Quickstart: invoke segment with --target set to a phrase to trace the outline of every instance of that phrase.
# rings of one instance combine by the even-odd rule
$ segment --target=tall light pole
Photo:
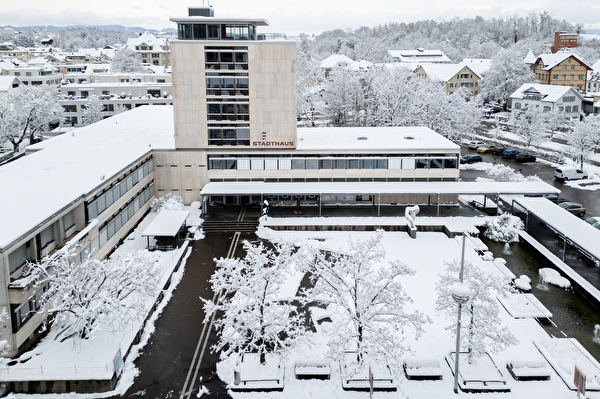
[[[455,362],[454,373],[454,393],[458,394],[458,380],[459,368],[460,346],[461,317],[462,305],[468,301],[472,294],[469,288],[463,281],[464,260],[466,239],[467,234],[465,231],[463,234],[462,252],[459,276],[459,282],[455,284],[451,287],[451,293],[454,300],[458,305],[457,331],[456,336]]]

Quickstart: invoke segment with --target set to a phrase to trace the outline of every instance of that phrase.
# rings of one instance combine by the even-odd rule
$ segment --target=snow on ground
[[[428,232],[419,232],[416,239],[412,239],[404,232],[385,232],[383,242],[387,252],[386,259],[400,259],[416,271],[416,275],[404,277],[403,285],[414,302],[407,310],[417,309],[432,317],[432,323],[425,327],[425,334],[418,340],[407,336],[407,342],[412,348],[412,353],[405,354],[405,360],[417,362],[440,362],[444,378],[439,381],[421,381],[407,380],[401,371],[394,370],[399,386],[398,392],[376,392],[374,396],[392,398],[445,398],[453,396],[453,375],[444,358],[454,349],[455,336],[445,328],[455,322],[435,313],[435,282],[444,268],[444,261],[460,258],[462,239],[451,239],[442,233]],[[549,381],[515,381],[507,371],[506,364],[538,364],[545,361],[538,349],[533,345],[533,341],[541,342],[549,339],[548,335],[534,319],[529,318],[513,319],[503,308],[497,326],[506,325],[520,339],[518,344],[492,356],[496,364],[509,383],[512,391],[508,393],[485,393],[485,398],[514,398],[541,397],[553,399],[575,396],[553,370]],[[322,336],[316,343],[289,355],[285,362],[286,368],[284,393],[248,392],[231,392],[233,398],[280,398],[292,399],[312,397],[343,398],[365,398],[365,392],[342,391],[339,365],[331,367],[331,380],[296,380],[293,371],[296,360],[305,364],[311,358],[321,362],[326,351]],[[354,240],[374,234],[370,232],[341,231],[274,231],[261,225],[258,231],[260,237],[278,242],[289,241],[298,244],[308,240],[324,249],[343,250],[350,238]],[[474,249],[480,245],[476,241],[468,239],[467,244],[466,259],[493,273],[499,273],[490,261],[484,262]],[[232,383],[235,359],[227,359],[219,364],[219,374],[227,383]],[[600,398],[600,393],[590,393],[588,398]],[[321,325],[317,331],[325,331],[327,326]],[[471,228],[480,223],[474,219]]]
[[[133,363],[151,336],[154,330],[154,323],[170,299],[173,291],[177,286],[183,275],[187,258],[191,250],[187,248],[187,244],[176,250],[167,252],[149,252],[145,250],[146,240],[141,234],[156,216],[155,212],[150,212],[115,252],[112,256],[126,257],[136,251],[145,251],[147,256],[156,262],[162,272],[162,278],[157,286],[156,297],[171,276],[171,284],[164,294],[163,299],[146,323],[140,342],[131,346],[136,334],[142,327],[141,323],[155,303],[155,297],[146,303],[145,312],[141,317],[132,319],[128,326],[109,326],[87,340],[81,340],[75,344],[70,340],[63,343],[52,340],[50,334],[31,351],[25,353],[17,359],[19,363],[13,366],[5,366],[12,359],[3,359],[0,368],[0,380],[47,380],[51,379],[76,380],[111,378],[114,368],[113,360],[118,353],[125,356],[125,352],[131,345],[130,353],[123,362],[123,371],[114,391],[91,394],[67,394],[53,395],[62,398],[92,398],[108,397],[123,394],[131,385],[139,372]],[[201,223],[199,207],[193,205],[189,207],[190,215],[187,220],[188,226],[199,226]],[[13,398],[47,398],[48,395],[9,394]],[[183,255],[183,260],[177,272],[173,273],[174,268]]]

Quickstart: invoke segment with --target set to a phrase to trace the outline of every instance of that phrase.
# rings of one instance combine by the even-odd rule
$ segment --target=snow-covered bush
[[[500,164],[492,164],[487,167],[486,174],[492,181],[507,182],[542,181],[537,175],[527,176],[523,176],[521,173],[517,172],[511,167]]]
[[[150,207],[153,212],[158,212],[161,210],[180,210],[184,209],[183,201],[181,197],[170,193],[163,196],[158,198],[154,198],[151,203]]]
[[[485,227],[484,236],[495,241],[507,243],[519,241],[518,231],[524,229],[523,221],[518,217],[505,212],[504,214],[494,217],[489,218],[485,221],[484,226]]]
[[[507,281],[484,271],[471,262],[465,260],[463,276],[463,281],[469,288],[472,294],[468,302],[463,305],[461,337],[461,351],[468,350],[470,364],[476,358],[487,352],[498,352],[518,342],[516,338],[507,327],[501,325],[499,316],[500,308],[497,296],[509,294],[509,285]],[[436,303],[436,311],[445,314],[452,320],[446,329],[456,334],[456,318],[457,306],[452,297],[451,287],[459,281],[460,262],[457,260],[446,263],[446,270],[440,275],[436,285],[438,296]]]

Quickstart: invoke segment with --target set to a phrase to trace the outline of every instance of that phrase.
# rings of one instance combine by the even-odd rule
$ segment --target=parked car
[[[586,211],[586,207],[585,209],[581,204],[573,202],[564,202],[560,204],[559,205],[559,206],[571,213],[577,215],[581,217],[585,215]]]
[[[555,203],[559,203],[558,204],[565,202],[572,202],[568,199],[563,197],[557,197],[557,195],[549,194],[545,194],[544,197]]]
[[[479,155],[474,155],[476,154],[470,155],[472,154],[469,154],[461,156],[460,161],[461,164],[470,164],[480,162],[482,162],[482,157]]]
[[[492,152],[493,155],[501,156],[503,152],[507,150],[507,148],[501,147],[497,147],[493,149]]]
[[[502,157],[508,159],[513,159],[518,153],[519,155],[519,151],[515,150],[507,149],[502,153]]]
[[[600,217],[591,217],[586,219],[586,222],[590,224],[597,229],[599,229],[600,231]]]
[[[496,147],[493,145],[482,145],[484,146],[477,147],[477,152],[480,153],[485,153],[492,152]]]
[[[534,155],[526,153],[520,153],[514,156],[514,160],[517,162],[523,163],[528,162],[534,162],[536,161],[536,157]]]
[[[481,146],[483,146],[486,144],[481,141],[469,141],[468,143],[468,147],[472,149],[476,149]]]
[[[588,173],[574,167],[562,166],[555,169],[554,177],[558,179],[562,179],[563,181],[583,179],[588,179]]]

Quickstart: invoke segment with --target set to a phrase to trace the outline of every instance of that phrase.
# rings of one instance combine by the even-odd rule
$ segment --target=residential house
[[[11,76],[0,76],[0,99],[6,98],[13,90],[23,84],[17,77]]]
[[[543,54],[537,57],[536,61],[532,65],[532,70],[536,75],[540,83],[549,85],[570,86],[582,91],[586,89],[587,72],[592,69],[583,59],[577,55],[567,51],[561,51],[555,54]]]
[[[459,64],[421,64],[414,73],[418,76],[441,84],[446,92],[450,94],[460,89],[466,89],[469,97],[477,95],[480,91],[479,82],[483,76],[476,72],[477,68],[473,68],[464,62]]]
[[[383,63],[436,63],[450,64],[451,60],[440,50],[426,50],[422,48],[419,48],[415,50],[388,50],[383,58]]]
[[[129,38],[127,42],[127,47],[136,52],[138,59],[143,63],[164,66],[171,65],[169,42],[166,37],[158,37],[148,32],[146,32],[135,38]]]
[[[600,92],[600,59],[591,66],[591,70],[587,71],[587,83],[586,92]]]
[[[61,80],[61,75],[56,68],[43,59],[39,59],[35,62],[27,63],[18,63],[18,66],[13,63],[13,67],[6,68],[8,75],[17,77],[26,85],[59,85]]]
[[[535,107],[539,108],[544,112],[558,111],[564,113],[565,118],[579,120],[581,116],[583,96],[574,88],[570,86],[564,86],[527,83],[523,85],[510,96],[511,104],[511,119],[515,119],[518,114],[528,107]]]
[[[342,67],[349,67],[355,64],[355,61],[348,57],[344,55],[340,54],[334,54],[322,60],[319,64],[319,67],[324,77],[328,76],[332,69]]]

